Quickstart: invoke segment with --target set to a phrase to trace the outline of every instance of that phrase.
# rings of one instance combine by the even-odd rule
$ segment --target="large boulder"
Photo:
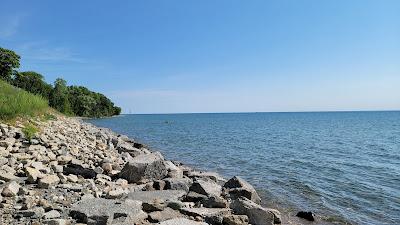
[[[229,180],[224,184],[224,188],[225,188],[229,189],[229,193],[232,198],[236,198],[243,197],[247,198],[258,204],[260,204],[261,200],[259,196],[253,186],[251,185],[243,179],[237,176],[235,176]]]
[[[136,157],[131,160],[132,161],[127,162],[122,170],[119,174],[120,177],[125,179],[131,183],[145,183],[149,181],[157,180],[162,179],[166,176],[168,172],[164,163],[164,160],[162,156],[159,152],[148,154],[143,154]]]
[[[234,200],[230,206],[234,213],[240,215],[247,215],[249,219],[249,222],[254,225],[267,225],[280,224],[281,222],[280,212],[274,209],[265,208],[244,197],[241,197],[241,198]]]
[[[196,179],[198,180],[194,181],[189,190],[203,195],[210,196],[220,196],[222,191],[222,187],[218,184],[211,180]]]
[[[135,224],[147,218],[147,214],[141,210],[141,201],[125,200],[124,202],[120,202],[115,200],[111,200],[99,198],[88,198],[75,203],[72,207],[70,212],[70,216],[76,220],[81,223],[101,225],[116,224]]]

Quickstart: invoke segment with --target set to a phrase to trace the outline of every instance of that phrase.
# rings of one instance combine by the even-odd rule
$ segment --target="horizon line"
[[[119,115],[165,115],[184,114],[234,114],[255,113],[337,113],[344,112],[342,113],[351,112],[400,112],[400,109],[392,109],[394,110],[388,109],[390,110],[325,110],[305,111],[247,111],[227,112],[179,112],[159,113],[122,113]]]

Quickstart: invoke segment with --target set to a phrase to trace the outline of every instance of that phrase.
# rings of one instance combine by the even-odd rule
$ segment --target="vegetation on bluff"
[[[8,118],[12,115],[29,114],[37,109],[41,109],[48,104],[55,109],[65,114],[70,115],[86,117],[99,117],[119,115],[122,109],[115,106],[112,101],[102,94],[91,91],[85,87],[79,86],[68,86],[66,81],[60,78],[55,81],[53,85],[46,83],[42,75],[34,71],[18,72],[17,70],[20,65],[20,56],[11,50],[0,48],[0,80],[2,80],[0,94],[0,117]],[[14,87],[16,87],[24,90],[28,92],[20,91]],[[5,84],[6,82],[12,85]]]

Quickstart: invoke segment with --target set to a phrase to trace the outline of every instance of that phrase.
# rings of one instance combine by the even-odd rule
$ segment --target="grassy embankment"
[[[54,112],[48,105],[48,101],[40,96],[34,95],[23,90],[15,87],[1,80],[0,81],[0,121],[8,123],[18,123],[23,125],[23,132],[25,133],[26,137],[30,139],[39,130],[31,120],[38,118],[47,120],[53,118]]]

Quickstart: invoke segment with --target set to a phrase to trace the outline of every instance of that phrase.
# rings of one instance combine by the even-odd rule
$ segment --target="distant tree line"
[[[116,107],[112,101],[102,94],[91,91],[85,87],[81,86],[67,86],[66,81],[60,78],[56,79],[53,85],[46,83],[42,75],[33,71],[19,72],[15,69],[18,69],[20,65],[20,56],[15,53],[14,51],[6,49],[0,47],[0,79],[1,79],[15,86],[34,94],[39,95],[48,100],[50,106],[65,114],[86,117],[102,117],[107,116],[118,115],[122,112],[120,107]]]

